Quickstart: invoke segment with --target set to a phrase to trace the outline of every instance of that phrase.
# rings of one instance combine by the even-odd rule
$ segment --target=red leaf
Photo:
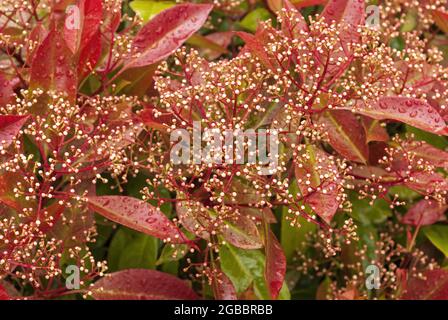
[[[355,115],[348,111],[334,110],[323,113],[325,114],[318,121],[326,126],[324,130],[328,132],[329,143],[336,151],[349,160],[363,163],[367,163],[369,156],[369,152],[365,132]]]
[[[79,0],[77,7],[79,10],[79,21],[66,21],[64,31],[64,37],[70,50],[74,53],[78,52],[78,50],[83,49],[91,40],[95,35],[99,29],[103,13],[102,6],[102,0]],[[68,16],[67,19],[78,18],[74,16]]]
[[[366,134],[366,142],[378,141],[382,142],[386,142],[389,140],[389,136],[385,128],[381,126],[379,121],[377,120],[372,119],[368,117],[362,116],[361,120]]]
[[[0,73],[0,106],[13,102],[14,92],[13,87],[13,83],[7,79],[6,79],[2,73]]]
[[[3,146],[5,148],[9,146],[15,137],[19,132],[21,128],[27,120],[29,116],[9,115],[0,115],[0,146]]]
[[[430,194],[435,192],[448,191],[448,181],[440,174],[436,172],[431,172],[417,171],[419,172],[414,172],[410,174],[409,178],[406,180],[405,185],[411,189],[423,194]]]
[[[155,63],[164,59],[174,52],[178,48],[193,34],[200,29],[205,22],[213,6],[206,4],[181,4],[163,11],[147,23],[137,34],[132,45],[135,49],[134,53],[125,64],[124,69],[146,66]]]
[[[289,34],[291,38],[296,38],[300,31],[308,31],[308,26],[305,20],[299,10],[298,10],[293,6],[289,0],[285,0],[283,4],[283,8],[287,11],[281,14],[282,18],[282,29],[285,34]]]
[[[215,32],[204,37],[219,46],[223,49],[227,51],[227,47],[231,44],[234,33],[232,32]],[[212,60],[216,59],[221,56],[224,52],[221,50],[216,50],[213,48],[204,48],[203,50],[204,54],[208,59]]]
[[[10,298],[6,291],[3,287],[4,286],[0,285],[0,300],[10,300]]]
[[[339,195],[339,187],[334,183],[329,182],[325,182],[322,186],[322,190],[312,193],[305,198],[305,203],[309,205],[313,211],[317,214],[328,224],[330,223],[337,210],[338,210],[340,201],[337,199]]]
[[[284,280],[286,271],[286,258],[282,248],[272,231],[269,228],[266,237],[266,259],[265,276],[271,295],[272,299],[277,299],[280,291],[283,285]]]
[[[38,23],[33,29],[30,34],[29,38],[30,42],[27,47],[27,56],[26,61],[29,65],[32,63],[35,53],[37,49],[45,38],[47,37],[48,33],[44,26],[43,27],[42,23]]]
[[[429,200],[423,199],[416,204],[411,207],[402,219],[402,223],[415,226],[421,226],[430,225],[439,221],[446,219],[444,213],[448,207],[447,205],[443,205],[435,200]]]
[[[31,65],[30,88],[35,89],[39,88],[45,91],[53,90],[67,94],[70,100],[75,101],[77,90],[76,64],[70,50],[67,46],[63,37],[58,31],[52,30],[37,49]]]
[[[93,37],[91,38],[89,42],[85,44],[80,53],[78,67],[78,76],[80,80],[84,79],[87,75],[91,73],[98,62],[100,58],[101,54],[101,32],[97,31]]]
[[[163,112],[157,109],[150,105],[146,105],[144,109],[139,113],[139,117],[144,124],[149,128],[158,130],[165,131],[169,128],[176,116],[171,112]]]
[[[406,289],[401,299],[406,300],[448,300],[448,270],[438,269],[433,270],[426,270],[423,274],[423,279],[413,277],[408,281]]]
[[[246,249],[257,249],[262,247],[263,245],[259,232],[252,219],[246,216],[241,215],[234,219],[225,221],[226,226],[222,232],[224,238],[230,243],[235,246],[239,248]]]
[[[365,4],[364,0],[330,0],[325,7],[321,15],[329,24],[334,21],[338,22],[343,21],[356,27],[364,20],[364,8]]]
[[[154,207],[143,201],[135,198],[123,196],[92,196],[94,197],[87,197],[89,208],[109,219],[130,228],[161,239],[165,239],[170,238],[173,243],[184,243],[187,239],[183,233],[161,212],[159,208]]]
[[[268,55],[265,50],[263,43],[258,40],[257,37],[249,33],[245,32],[237,32],[236,34],[242,39],[244,40],[246,46],[252,54],[259,58],[262,64],[263,64],[268,68],[272,70],[274,70],[274,68],[270,60]]]
[[[219,275],[214,277],[212,285],[215,299],[218,300],[237,300],[237,294],[235,288],[233,284],[227,276],[222,272],[220,272]]]
[[[335,164],[325,152],[309,144],[306,148],[306,153],[299,158],[295,167],[295,174],[300,191],[304,199],[304,203],[309,205],[313,211],[321,217],[326,223],[330,223],[334,215],[339,208],[340,200],[338,200],[340,189],[338,185],[341,181],[339,176],[337,167]],[[327,173],[331,173],[328,179],[324,178]]]
[[[439,149],[423,141],[419,141],[417,145],[406,149],[405,151],[410,152],[415,155],[417,159],[421,159],[431,165],[438,167],[444,168],[448,168],[448,152]]]
[[[358,113],[371,117],[378,120],[382,120],[389,119],[406,123],[422,130],[441,135],[445,135],[448,134],[448,129],[443,119],[437,111],[430,105],[422,100],[404,97],[392,96],[394,97],[385,97],[379,98],[378,102],[374,103],[369,106],[365,105],[356,105],[353,110]]]
[[[140,269],[129,269],[109,274],[95,283],[91,289],[93,297],[98,300],[196,300],[198,298],[194,291],[188,286],[186,282],[168,274],[154,270]]]
[[[448,13],[444,12],[440,10],[432,10],[431,12],[435,23],[443,32],[448,33]]]
[[[364,0],[330,0],[325,7],[321,15],[329,24],[333,21],[344,24],[340,28],[340,44],[343,48],[343,52],[338,52],[332,55],[332,57],[335,61],[345,55],[347,57],[352,56],[352,51],[349,47],[349,43],[357,43],[360,39],[360,35],[357,30],[358,26],[364,22],[365,16],[365,4]],[[329,66],[329,72],[334,75],[340,73],[341,67],[337,66]]]

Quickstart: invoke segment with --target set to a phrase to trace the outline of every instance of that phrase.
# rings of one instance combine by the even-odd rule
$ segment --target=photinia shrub
[[[2,0],[0,12],[0,299],[126,299],[448,299],[448,227],[446,220],[448,193],[448,125],[448,76],[447,61],[448,4],[444,1],[375,1],[353,0],[306,1],[282,0],[195,1],[47,0],[28,1]]]

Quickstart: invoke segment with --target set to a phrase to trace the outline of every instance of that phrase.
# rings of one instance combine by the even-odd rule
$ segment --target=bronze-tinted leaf
[[[11,115],[0,115],[0,145],[4,148],[8,147],[19,132],[22,127],[27,120],[29,116]]]
[[[225,223],[222,233],[226,241],[237,247],[245,249],[257,249],[262,247],[263,245],[260,235],[256,226],[252,219],[246,216],[242,215],[231,219],[226,219],[224,223]]]
[[[6,291],[3,287],[4,286],[0,285],[0,300],[10,300],[10,298]]]
[[[168,274],[154,270],[140,269],[129,269],[109,274],[95,283],[91,289],[92,295],[96,300],[194,300],[199,299],[195,293],[187,283],[187,282]]]
[[[348,111],[334,110],[325,112],[319,119],[319,122],[325,125],[325,129],[328,133],[329,143],[336,151],[349,160],[363,163],[367,163],[369,156],[369,152],[364,129],[354,115]]]
[[[440,10],[432,10],[431,13],[435,23],[442,31],[448,34],[448,13],[444,12]]]
[[[11,103],[14,96],[13,86],[13,82],[9,80],[0,72],[0,106],[3,106],[8,103]]]

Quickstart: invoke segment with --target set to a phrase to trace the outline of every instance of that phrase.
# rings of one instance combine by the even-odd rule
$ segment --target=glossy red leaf
[[[194,300],[198,299],[196,294],[187,283],[187,282],[168,274],[154,270],[140,269],[130,269],[109,274],[95,283],[91,289],[92,295],[96,300]]]
[[[367,163],[369,156],[369,152],[365,132],[355,115],[348,111],[334,110],[324,113],[319,119],[320,123],[326,125],[324,130],[328,132],[328,137],[330,145],[339,153],[349,160],[363,163]]]
[[[122,196],[95,196],[87,198],[89,208],[109,219],[130,228],[155,237],[162,239],[170,238],[173,243],[181,243],[188,240],[185,236],[159,209],[141,200],[132,197]]]
[[[31,65],[30,88],[35,89],[39,88],[45,91],[55,90],[62,93],[66,93],[71,101],[75,101],[77,90],[76,64],[72,53],[68,47],[62,35],[57,30],[52,30],[37,49]]]
[[[101,32],[98,30],[92,37],[89,42],[84,45],[80,53],[79,57],[78,70],[78,74],[79,80],[84,79],[87,75],[91,73],[98,62],[100,58],[102,49],[101,42]]]
[[[403,97],[394,96],[390,97],[383,97],[379,98],[378,102],[373,103],[369,106],[365,105],[357,105],[352,109],[356,112],[378,120],[383,120],[388,119],[402,122],[423,130],[440,135],[444,135],[448,134],[448,129],[445,122],[436,109],[426,102],[418,99]]]
[[[448,270],[438,269],[433,270],[427,270],[423,272],[423,277],[422,279],[415,277],[413,277],[408,281],[406,290],[401,298],[403,300],[448,300]]]
[[[214,277],[213,280],[212,286],[214,294],[215,299],[218,300],[238,300],[236,290],[233,284],[227,276],[222,272],[220,272],[219,275]]]
[[[406,214],[402,217],[402,223],[415,226],[421,226],[430,225],[442,220],[446,219],[444,213],[448,207],[447,205],[444,205],[434,200],[429,200],[423,199],[411,207]]]
[[[187,39],[202,27],[213,7],[212,5],[204,4],[181,4],[163,11],[152,19],[139,31],[134,40],[132,45],[135,50],[125,63],[124,69],[146,66],[160,61],[166,58],[182,45]]]
[[[286,271],[286,258],[280,243],[279,242],[272,231],[268,228],[266,239],[266,257],[265,276],[272,299],[277,299],[280,291],[283,285]]]
[[[10,300],[10,298],[6,291],[3,287],[4,286],[0,285],[0,300]]]
[[[343,52],[340,51],[331,55],[335,61],[343,56],[350,57],[353,53],[349,45],[352,43],[356,43],[360,41],[360,35],[357,30],[359,25],[364,24],[365,14],[365,0],[329,0],[321,15],[328,24],[334,21],[342,24],[340,27],[340,45],[342,46]],[[328,67],[330,74],[335,75],[340,74],[341,66],[333,65]]]
[[[70,50],[74,53],[83,48],[88,44],[95,35],[99,29],[103,14],[102,4],[102,0],[79,0],[76,7],[79,9],[79,20],[76,25],[71,21],[65,22],[64,37]],[[67,19],[74,18],[69,16]]]
[[[0,146],[3,146],[4,148],[8,147],[19,132],[21,128],[27,120],[29,116],[11,115],[0,115]]]

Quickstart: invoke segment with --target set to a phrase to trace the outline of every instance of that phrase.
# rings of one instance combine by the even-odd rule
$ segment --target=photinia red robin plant
[[[446,221],[448,185],[447,119],[448,75],[446,55],[448,10],[446,1],[386,1],[340,0],[318,1],[139,1],[100,0],[4,1],[0,6],[0,299],[52,299],[68,296],[72,298],[125,299],[448,299],[448,227]]]

